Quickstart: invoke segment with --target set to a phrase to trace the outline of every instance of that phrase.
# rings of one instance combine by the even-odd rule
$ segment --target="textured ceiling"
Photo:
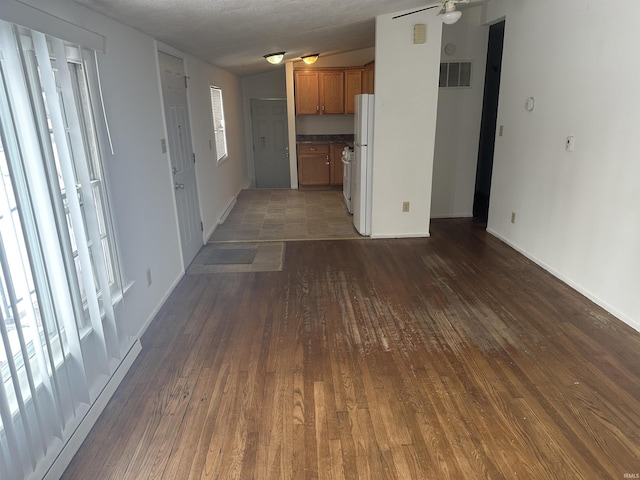
[[[79,3],[148,34],[169,45],[239,75],[251,74],[268,70],[269,66],[262,57],[271,52],[286,51],[285,60],[316,52],[326,55],[360,49],[374,46],[375,19],[377,15],[438,4],[439,0],[74,0]]]

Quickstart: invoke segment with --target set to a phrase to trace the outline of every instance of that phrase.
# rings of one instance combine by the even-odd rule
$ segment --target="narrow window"
[[[210,86],[211,105],[212,109],[213,127],[217,162],[219,162],[228,155],[225,129],[224,111],[223,109],[222,90],[218,87],[214,86]]]

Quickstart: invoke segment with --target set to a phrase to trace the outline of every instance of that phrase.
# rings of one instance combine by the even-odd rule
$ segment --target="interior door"
[[[505,26],[505,21],[490,26],[487,56],[483,105],[477,164],[473,211],[473,217],[486,223],[488,219],[492,173],[498,110],[500,86],[502,57]]]
[[[286,100],[282,99],[251,99],[251,109],[253,144],[254,155],[255,183],[256,188],[290,188],[290,168],[288,144],[288,130]]]
[[[196,179],[195,161],[192,147],[184,69],[182,60],[159,51],[159,59],[165,118],[168,135],[168,142],[179,225],[182,252],[185,268],[189,265],[203,245],[203,238],[201,226]]]

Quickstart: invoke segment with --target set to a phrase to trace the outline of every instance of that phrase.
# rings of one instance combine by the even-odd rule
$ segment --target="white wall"
[[[488,229],[554,273],[629,324],[640,330],[640,192],[637,182],[640,177],[640,91],[636,83],[640,75],[640,64],[634,60],[633,46],[640,44],[640,31],[637,27],[640,3],[629,0],[619,0],[614,9],[606,2],[567,0],[560,2],[524,0],[517,2],[503,2],[503,9],[493,9],[487,21],[506,14],[506,23],[498,123],[505,126],[504,135],[496,140]],[[566,152],[563,145],[568,134],[576,137],[575,152]],[[525,98],[535,96],[536,106],[532,113],[524,109]],[[512,212],[517,212],[516,224],[510,222]]]
[[[391,18],[399,13],[379,16],[376,21],[375,108],[373,185],[372,236],[427,236],[429,232],[432,175],[438,93],[438,80],[442,27],[442,23],[435,9],[395,19]],[[425,44],[413,45],[413,24],[423,23],[427,25],[427,40]],[[402,207],[404,201],[410,201],[410,212],[402,213]]]
[[[443,88],[439,89],[433,176],[431,218],[446,217],[472,217],[478,151],[484,88],[484,80],[489,28],[482,25],[482,9],[477,7],[464,10],[462,18],[455,25],[443,25],[442,48],[442,62],[457,61],[472,61],[472,77],[471,88]],[[448,43],[456,46],[455,54],[447,55],[443,49]]]
[[[244,120],[246,161],[248,174],[251,186],[255,186],[255,168],[253,150],[251,108],[250,99],[272,99],[277,98],[286,99],[286,74],[284,66],[277,66],[271,71],[264,73],[241,77],[243,104],[243,110]]]
[[[186,73],[190,78],[188,93],[194,153],[196,154],[196,171],[201,214],[204,227],[204,238],[208,239],[216,228],[221,217],[242,188],[246,188],[250,183],[245,156],[244,117],[242,93],[240,79],[233,74],[190,56],[186,56]],[[216,164],[216,157],[210,96],[211,85],[221,88],[223,101],[228,156]]]
[[[133,285],[125,297],[126,318],[131,336],[139,337],[182,275],[183,271],[169,159],[161,150],[161,139],[166,137],[162,111],[162,103],[157,63],[157,45],[155,39],[68,0],[50,0],[44,4],[36,0],[26,0],[40,9],[106,37],[106,53],[98,56],[106,112],[112,136],[115,154],[106,156],[104,160],[122,267],[126,282],[132,281]],[[209,226],[246,180],[243,176],[243,153],[240,86],[238,78],[193,59],[187,58],[187,71],[191,78],[190,107],[194,149],[199,159],[208,155],[210,116],[208,94],[208,82],[220,83],[223,88],[229,134],[230,159],[218,168],[201,161],[197,166],[203,219]],[[146,269],[151,269],[153,284],[147,288]],[[207,94],[201,92],[205,85]]]

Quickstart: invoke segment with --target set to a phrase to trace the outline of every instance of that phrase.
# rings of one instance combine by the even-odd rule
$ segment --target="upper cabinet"
[[[355,113],[354,106],[354,95],[362,93],[363,81],[363,68],[340,68],[305,70],[298,70],[294,72],[295,82],[295,94],[296,114],[301,115],[350,114]]]
[[[362,69],[349,69],[345,71],[345,83],[344,110],[346,114],[351,114],[355,113],[355,95],[362,93]]]
[[[332,114],[344,114],[344,72],[341,70],[307,70],[295,72],[295,101],[297,114],[311,114],[315,115]]]
[[[373,61],[364,66],[363,70],[362,79],[362,93],[373,94],[374,92],[374,69],[375,65]]]
[[[341,70],[332,70],[330,71],[323,71],[319,72],[320,82],[320,92],[321,114],[344,114],[344,72]]]
[[[295,102],[297,114],[320,114],[320,96],[319,75],[317,71],[295,71]]]

